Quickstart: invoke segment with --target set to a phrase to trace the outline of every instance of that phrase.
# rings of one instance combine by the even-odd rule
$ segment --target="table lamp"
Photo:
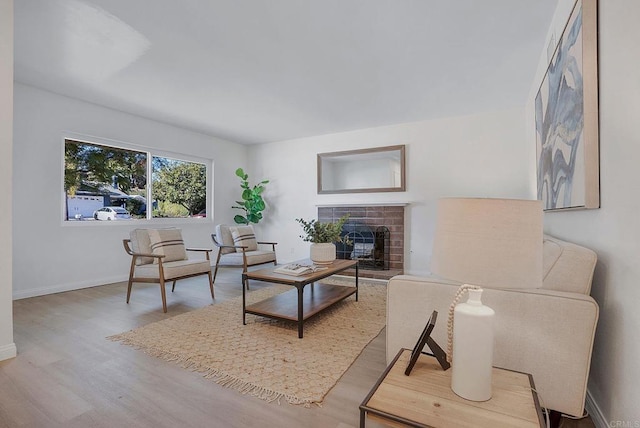
[[[464,198],[444,198],[438,200],[436,226],[431,263],[431,272],[441,277],[475,285],[493,288],[540,288],[542,284],[542,245],[543,239],[542,216],[542,202],[535,200]]]
[[[541,201],[509,199],[445,198],[438,201],[436,227],[431,264],[431,272],[441,277],[461,282],[463,286],[456,296],[450,312],[452,317],[457,301],[465,290],[471,289],[469,301],[457,309],[473,309],[473,305],[482,305],[480,298],[481,288],[540,288],[542,284],[542,254],[543,234]],[[456,326],[456,316],[449,321],[449,346],[453,341],[452,376],[452,388],[455,393],[469,400],[480,401],[488,400],[491,396],[491,378],[493,358],[493,317],[489,311],[478,311],[476,318],[465,315]]]

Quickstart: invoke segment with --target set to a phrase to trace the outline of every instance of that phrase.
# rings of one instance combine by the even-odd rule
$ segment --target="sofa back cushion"
[[[164,255],[163,262],[186,260],[187,256],[183,240],[181,234],[181,230],[176,228],[172,228],[170,229],[149,229],[149,234],[151,249],[154,254]],[[158,259],[154,258],[154,263],[158,263]]]
[[[257,243],[254,232],[253,227],[249,225],[250,226],[242,226],[230,227],[231,234],[233,238],[234,245],[247,247],[246,250],[249,251],[253,251],[257,250]],[[237,249],[236,252],[242,252],[242,249]]]
[[[595,252],[586,248],[545,234],[543,244],[543,288],[554,290],[584,294],[588,295],[590,292],[597,259]]]

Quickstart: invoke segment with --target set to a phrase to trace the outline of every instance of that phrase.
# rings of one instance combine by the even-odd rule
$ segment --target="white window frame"
[[[60,185],[61,193],[60,218],[63,226],[82,227],[92,226],[97,227],[111,227],[115,225],[158,225],[170,223],[178,224],[212,222],[213,212],[213,160],[181,153],[158,149],[133,143],[127,143],[110,139],[68,132],[64,132],[61,141],[61,181]],[[64,188],[65,156],[65,144],[67,140],[125,150],[144,152],[147,157],[146,173],[147,177],[147,183],[145,191],[145,197],[147,201],[151,201],[152,183],[152,164],[153,156],[194,163],[203,164],[206,169],[206,207],[207,217],[203,218],[182,217],[162,218],[156,218],[152,217],[153,208],[151,203],[147,205],[146,219],[121,220],[116,222],[96,221],[72,221],[66,220],[66,196]]]

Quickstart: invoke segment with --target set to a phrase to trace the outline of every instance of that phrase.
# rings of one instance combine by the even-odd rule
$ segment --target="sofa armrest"
[[[540,289],[495,289],[485,288],[482,297],[483,303],[495,310],[495,333],[494,366],[532,374],[538,391],[546,407],[571,415],[578,416],[582,414],[590,365],[592,347],[599,310],[595,301],[587,295]],[[441,347],[446,348],[447,338],[446,330],[448,310],[460,283],[429,277],[402,276],[393,277],[388,284],[386,347],[388,363],[401,347],[413,348],[432,311],[438,311],[438,319],[432,336]]]

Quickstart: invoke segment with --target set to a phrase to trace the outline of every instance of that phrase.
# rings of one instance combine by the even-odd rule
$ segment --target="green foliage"
[[[129,198],[125,203],[125,208],[136,218],[142,218],[146,216],[146,214],[143,208],[145,204],[142,200],[134,198]]]
[[[270,182],[268,180],[264,180],[257,184],[251,187],[248,180],[248,174],[245,173],[242,168],[238,168],[235,172],[235,175],[239,177],[241,181],[240,185],[243,190],[241,195],[242,201],[235,201],[237,205],[231,207],[235,209],[239,209],[244,211],[244,215],[236,215],[233,220],[238,224],[249,224],[253,223],[257,224],[263,217],[262,212],[266,207],[262,194],[265,190],[264,185]]]
[[[160,167],[160,170],[154,171],[152,187],[153,199],[159,202],[167,202],[179,205],[186,209],[186,215],[192,215],[197,213],[206,207],[206,169],[205,165],[189,162],[171,160]],[[167,216],[165,210],[160,210],[160,216]]]
[[[153,218],[185,218],[189,216],[189,212],[184,206],[177,204],[165,201],[158,201],[157,208],[153,210],[152,215]]]
[[[351,244],[351,242],[346,236],[342,237],[340,236],[344,223],[348,220],[349,216],[348,214],[339,219],[337,223],[320,223],[314,219],[307,221],[301,218],[295,220],[303,227],[304,235],[299,235],[305,242],[320,243],[331,243],[342,242],[346,244]]]
[[[136,189],[144,189],[146,185],[146,167],[147,157],[145,153],[68,140],[65,143],[65,174],[64,179],[65,191],[72,196],[84,182],[90,182],[111,185],[115,179],[117,188],[126,193]]]

